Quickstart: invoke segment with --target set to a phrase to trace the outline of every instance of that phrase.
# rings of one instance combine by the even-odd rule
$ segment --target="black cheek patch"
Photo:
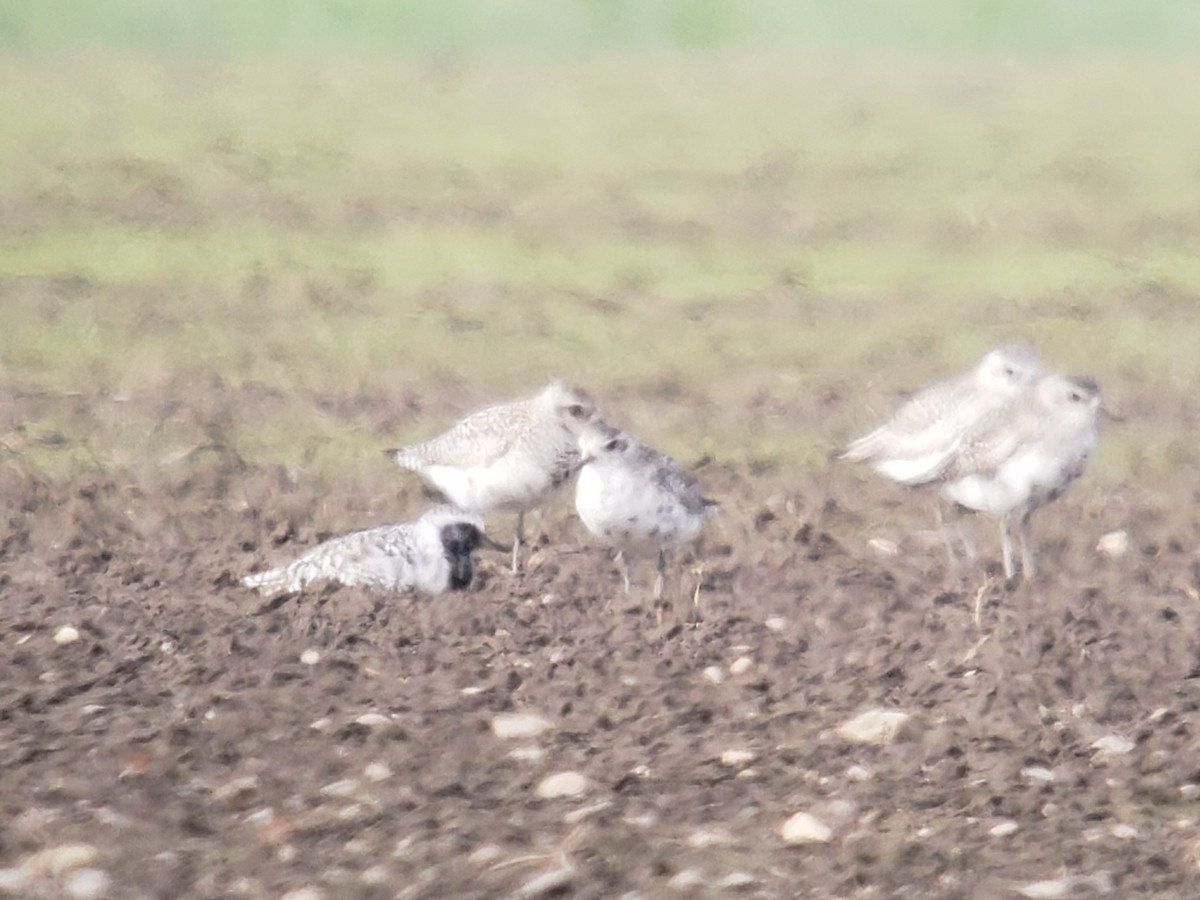
[[[479,546],[481,538],[479,530],[473,525],[466,523],[455,523],[442,527],[441,536],[445,557],[450,567],[450,589],[461,590],[470,585],[473,576],[472,553]]]

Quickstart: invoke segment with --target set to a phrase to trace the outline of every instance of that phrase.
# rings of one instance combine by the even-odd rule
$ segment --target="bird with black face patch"
[[[583,463],[576,485],[576,510],[588,530],[620,551],[618,555],[625,592],[631,591],[627,555],[648,552],[657,554],[657,573],[653,593],[656,601],[662,597],[667,550],[696,539],[719,504],[702,496],[693,478],[668,456],[639,442],[626,432],[604,427],[584,435],[579,442]]]
[[[457,507],[484,515],[493,510],[516,512],[517,520],[512,551],[512,570],[519,570],[519,548],[524,536],[524,513],[541,505],[578,470],[581,460],[577,442],[582,434],[600,422],[596,404],[587,393],[553,382],[534,396],[510,402],[494,405],[470,414],[444,433],[425,442],[406,448],[385,451],[397,464],[420,475]]]
[[[319,545],[289,564],[242,578],[242,584],[268,595],[301,591],[314,581],[327,580],[350,586],[363,586],[399,591],[414,587],[430,595],[467,588],[473,578],[473,552],[485,541],[483,520],[477,515],[447,506],[439,506],[427,511],[414,522],[374,528],[334,538]]]

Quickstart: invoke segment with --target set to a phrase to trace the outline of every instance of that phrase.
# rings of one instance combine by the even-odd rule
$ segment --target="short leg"
[[[520,570],[520,548],[523,540],[524,524],[524,511],[518,513],[515,530],[512,554],[511,569],[512,573],[517,574]]]
[[[630,592],[630,579],[628,562],[622,549],[617,554],[614,561],[618,564],[619,570],[623,580],[624,591],[627,596]]]
[[[1018,536],[1020,547],[1023,577],[1025,581],[1030,581],[1036,576],[1036,565],[1030,537],[1030,520],[1032,511],[1027,511],[1020,519],[1018,530]]]
[[[1009,531],[1009,524],[1007,516],[1000,519],[1000,527],[1004,572],[1006,579],[1012,578],[1015,573],[1013,557],[1013,550],[1011,538]]]

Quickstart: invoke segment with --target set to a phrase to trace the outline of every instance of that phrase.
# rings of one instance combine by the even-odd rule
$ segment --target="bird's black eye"
[[[1010,366],[1006,366],[1003,371],[1005,375],[1011,377],[1016,375],[1016,370]]]
[[[620,452],[626,449],[627,445],[623,439],[615,438],[605,444],[605,450],[612,452]]]
[[[584,406],[580,404],[573,404],[568,407],[568,412],[571,417],[578,419],[584,417],[586,413],[586,410]]]
[[[1070,392],[1069,398],[1071,402],[1078,403],[1083,401],[1083,395],[1078,392]]]

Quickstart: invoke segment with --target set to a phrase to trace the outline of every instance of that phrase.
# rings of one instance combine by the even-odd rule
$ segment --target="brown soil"
[[[294,556],[320,538],[315,520],[344,531],[413,516],[426,500],[400,471],[383,493],[251,467],[213,447],[146,474],[98,470],[61,483],[44,478],[10,453],[0,463],[6,518],[0,553],[0,867],[34,867],[38,850],[86,842],[118,898],[278,897],[309,884],[330,897],[520,896],[1011,897],[1021,884],[1068,875],[1107,875],[1115,897],[1195,897],[1200,889],[1199,565],[1197,525],[1175,496],[1100,497],[1086,478],[1034,523],[1044,574],[1031,586],[983,582],[996,568],[992,525],[977,523],[982,562],[955,575],[937,544],[911,532],[928,514],[921,502],[843,468],[806,475],[702,467],[697,477],[725,509],[694,553],[684,554],[661,626],[649,604],[625,599],[606,551],[586,539],[564,500],[533,525],[538,542],[521,577],[506,572],[502,553],[486,557],[472,590],[434,599],[331,588],[267,603],[236,584],[247,570]],[[911,725],[889,746],[851,745],[834,733],[839,723],[872,706],[910,712]],[[502,741],[491,732],[492,717],[507,711],[539,712],[554,726],[536,739]],[[786,846],[779,827],[795,811],[810,811],[834,830],[828,844]],[[590,785],[581,799],[539,799],[535,789],[548,774],[580,772]],[[1124,524],[1136,538],[1128,556],[1112,561],[1094,552],[1098,535]],[[13,889],[21,896],[63,896],[69,878],[51,873]],[[1106,755],[1092,745],[1109,734],[1132,740],[1130,752]],[[901,555],[884,558],[867,545],[876,534],[898,540]],[[691,606],[695,561],[705,561],[699,607]],[[726,750],[749,750],[754,759],[725,765]],[[80,639],[59,645],[53,636],[70,624]],[[1078,886],[1078,896],[1098,895],[1102,880]],[[512,524],[496,518],[491,533],[503,539]],[[634,570],[644,592],[651,569]]]

